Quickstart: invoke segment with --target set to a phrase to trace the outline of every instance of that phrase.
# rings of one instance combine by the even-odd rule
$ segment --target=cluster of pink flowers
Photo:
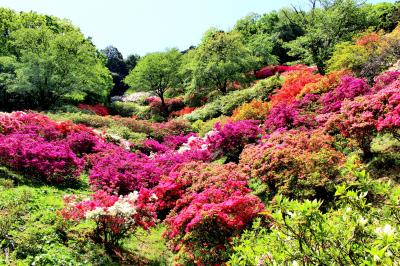
[[[169,112],[173,112],[178,111],[184,108],[185,104],[184,106],[183,99],[181,98],[172,98],[170,99],[165,99],[165,103]],[[149,97],[145,100],[147,104],[151,107],[153,111],[157,113],[161,113],[161,101],[159,97],[151,96],[153,97]]]
[[[94,151],[96,145],[100,145],[103,141],[93,133],[89,128],[82,126],[77,126],[67,122],[57,123],[42,115],[34,113],[29,113],[15,112],[17,113],[5,114],[0,115],[0,162],[5,165],[17,171],[30,174],[46,181],[56,183],[64,182],[65,180],[77,178],[83,169],[85,162],[84,156]]]
[[[215,124],[213,131],[208,134],[206,138],[207,142],[208,148],[213,154],[215,159],[222,156],[227,156],[229,161],[237,161],[239,156],[245,145],[256,142],[259,137],[261,133],[261,129],[258,124],[258,121],[250,120],[243,120],[239,121],[226,123],[223,127],[220,123]]]
[[[340,85],[333,90],[329,92],[321,98],[321,102],[323,107],[321,111],[322,113],[335,112],[340,111],[342,103],[345,99],[353,99],[358,96],[366,94],[370,92],[370,89],[365,80],[356,78],[350,76],[346,76],[342,78]]]

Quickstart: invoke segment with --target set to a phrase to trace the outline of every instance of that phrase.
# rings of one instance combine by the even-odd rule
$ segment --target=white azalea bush
[[[121,239],[127,237],[134,232],[139,227],[146,229],[155,225],[156,220],[155,203],[157,197],[148,190],[143,189],[139,192],[135,191],[125,196],[121,196],[111,195],[104,191],[100,190],[93,194],[90,199],[80,201],[76,195],[68,195],[64,197],[65,208],[60,212],[64,219],[73,222],[79,222],[87,220],[94,222],[96,226],[93,233],[94,240],[98,242],[104,243],[106,247],[115,247]]]

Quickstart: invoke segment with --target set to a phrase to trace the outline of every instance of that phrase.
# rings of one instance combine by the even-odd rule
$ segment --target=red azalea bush
[[[90,105],[86,104],[80,104],[79,103],[78,108],[82,110],[86,110],[92,112],[97,115],[102,116],[107,116],[109,115],[109,111],[108,108],[101,104]]]
[[[311,71],[315,71],[316,69],[317,68],[305,66],[307,65],[297,64],[299,65],[288,66],[284,65],[272,66],[266,66],[255,72],[255,77],[258,79],[264,79],[272,76],[278,73],[282,73],[289,72],[306,69],[306,70]]]
[[[123,197],[109,194],[104,191],[98,191],[92,195],[90,199],[81,201],[76,195],[68,195],[64,197],[64,203],[65,207],[60,213],[65,220],[75,222],[79,222],[83,220],[90,220],[95,222],[96,226],[93,237],[96,242],[103,243],[108,249],[116,246],[121,239],[127,237],[140,227],[146,229],[155,225],[156,218],[154,201],[157,198],[151,194],[149,190],[142,189],[139,193],[135,191]]]
[[[177,117],[192,113],[196,108],[197,107],[184,107],[183,109],[176,111],[173,112],[169,115],[172,117]]]
[[[246,228],[250,225],[259,212],[263,211],[264,207],[259,198],[253,195],[243,181],[228,180],[223,186],[211,186],[198,193],[195,192],[186,194],[180,199],[165,221],[167,228],[165,235],[170,241],[173,251],[179,254],[179,258],[181,263],[186,265],[196,263],[196,265],[220,265],[227,261],[229,257],[232,244],[232,238],[239,235]]]
[[[184,120],[170,120],[170,121],[162,123],[152,123],[151,126],[153,130],[153,131],[150,135],[154,138],[158,140],[162,140],[165,137],[171,135],[181,135],[189,133],[191,130],[191,125],[188,121]]]
[[[244,150],[240,158],[240,165],[245,172],[248,173],[253,180],[257,185],[256,190],[263,189],[258,193],[263,193],[266,199],[271,199],[278,193],[295,198],[327,198],[334,190],[334,185],[341,181],[340,177],[339,168],[345,157],[344,155],[333,148],[334,139],[321,130],[303,131],[277,131],[266,137],[261,145],[248,145]],[[259,185],[259,182],[263,182],[264,186]]]
[[[301,92],[306,84],[313,83],[317,81],[321,78],[321,74],[314,74],[308,70],[297,70],[299,71],[294,71],[287,74],[281,88],[274,94],[270,97],[271,105],[274,106],[282,102],[291,103]]]
[[[183,98],[173,98],[169,99],[165,99],[165,103],[167,107],[167,109],[169,113],[173,112],[178,111],[184,108],[185,104],[184,106]],[[161,99],[158,97],[152,96],[154,97],[149,97],[145,100],[146,102],[151,108],[153,112],[159,114],[162,112],[161,107]]]
[[[215,124],[213,131],[207,134],[206,140],[208,145],[208,149],[212,152],[215,158],[222,156],[227,156],[228,161],[237,161],[240,154],[245,145],[256,142],[258,138],[261,133],[261,129],[258,125],[258,121],[250,120],[239,121],[226,123],[223,127],[220,123]]]
[[[163,176],[157,186],[153,190],[159,199],[157,203],[157,208],[159,211],[172,210],[176,205],[177,201],[185,195],[192,193],[198,193],[209,187],[223,187],[229,180],[240,181],[244,182],[243,185],[247,184],[248,177],[238,168],[236,164],[230,163],[223,165],[212,163],[190,162],[178,166],[170,172],[168,176]]]

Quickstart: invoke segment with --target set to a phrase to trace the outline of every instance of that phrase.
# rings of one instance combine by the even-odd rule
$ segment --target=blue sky
[[[86,36],[91,36],[95,44],[101,49],[109,45],[114,45],[126,56],[132,53],[143,55],[149,52],[159,51],[167,48],[176,47],[182,50],[192,45],[198,44],[203,33],[210,27],[215,27],[225,30],[231,29],[238,19],[252,12],[260,14],[292,4],[299,6],[305,4],[307,0],[167,0],[42,0],[0,0],[0,7],[8,7],[18,11],[35,11],[39,13],[49,14],[68,19],[81,29]],[[369,0],[370,3],[382,2],[379,0]]]

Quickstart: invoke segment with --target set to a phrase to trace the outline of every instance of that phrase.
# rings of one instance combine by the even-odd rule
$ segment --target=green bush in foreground
[[[301,202],[296,200],[290,200],[281,196],[276,197],[276,201],[270,206],[272,210],[269,227],[263,226],[259,220],[253,224],[253,229],[244,233],[240,238],[236,240],[235,251],[230,260],[229,265],[385,265],[398,265],[400,258],[400,186],[394,186],[389,182],[374,181],[369,179],[367,174],[363,172],[355,172],[359,179],[351,188],[344,185],[338,187],[336,192],[337,202],[336,208],[324,213],[320,209],[322,202],[314,200]]]

